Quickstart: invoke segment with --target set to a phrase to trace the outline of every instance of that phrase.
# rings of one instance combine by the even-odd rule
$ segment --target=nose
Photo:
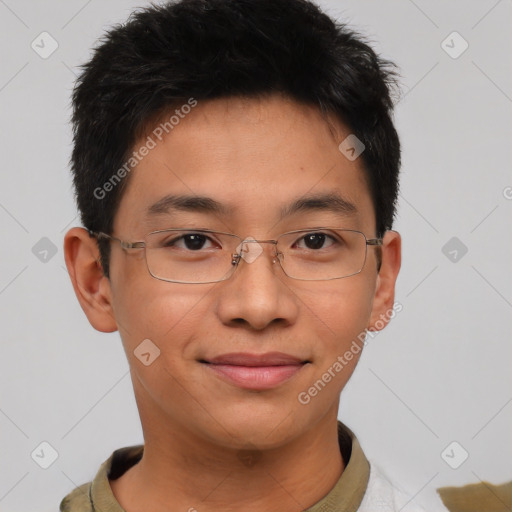
[[[231,278],[220,283],[217,313],[220,319],[225,325],[238,326],[242,325],[253,330],[261,330],[273,323],[277,324],[290,325],[296,321],[298,313],[298,305],[296,296],[290,289],[287,277],[280,266],[276,254],[275,241],[258,241],[250,238],[245,240],[237,249],[236,258],[237,268]]]

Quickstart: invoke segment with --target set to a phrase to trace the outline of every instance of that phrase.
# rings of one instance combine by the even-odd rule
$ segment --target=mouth
[[[209,359],[202,359],[198,361],[215,374],[214,375],[231,384],[244,389],[255,390],[263,390],[275,388],[287,381],[302,371],[305,366],[311,362],[291,355],[277,352],[262,354],[238,353],[225,354]]]

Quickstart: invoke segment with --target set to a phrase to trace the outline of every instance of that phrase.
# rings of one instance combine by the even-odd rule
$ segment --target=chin
[[[215,417],[215,422],[210,421],[204,427],[207,432],[207,437],[218,444],[238,449],[258,449],[262,450],[276,448],[285,444],[301,433],[307,426],[306,418],[299,418],[300,410],[295,410],[290,407],[285,407],[282,402],[279,406],[272,406],[268,405],[259,407],[252,405],[224,408],[221,415]]]

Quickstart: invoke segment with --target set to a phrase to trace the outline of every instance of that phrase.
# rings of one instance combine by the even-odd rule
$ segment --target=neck
[[[155,512],[174,510],[209,512],[218,511],[281,512],[305,510],[328,494],[342,474],[345,466],[339,448],[337,426],[337,406],[308,431],[278,448],[266,450],[238,450],[216,444],[194,435],[188,430],[175,425],[171,429],[151,428],[143,423],[145,436],[144,454],[140,462],[131,468],[117,480],[111,481],[111,486],[115,496],[126,512],[136,512],[149,509]]]

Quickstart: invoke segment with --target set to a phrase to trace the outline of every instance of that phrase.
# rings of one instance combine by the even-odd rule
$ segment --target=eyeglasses
[[[264,250],[260,244],[267,243],[274,245],[273,263],[279,262],[282,269],[288,277],[299,280],[312,281],[340,279],[357,274],[363,269],[366,260],[367,246],[382,246],[382,238],[369,239],[360,231],[338,228],[325,228],[321,227],[291,231],[280,235],[276,240],[256,240],[251,237],[243,239],[234,234],[203,229],[191,229],[177,228],[154,231],[144,236],[144,241],[128,242],[104,233],[89,231],[90,235],[100,239],[114,240],[120,243],[123,249],[145,249],[146,264],[151,277],[168,282],[191,284],[201,284],[221,282],[231,277],[242,259],[248,263],[254,262]]]

